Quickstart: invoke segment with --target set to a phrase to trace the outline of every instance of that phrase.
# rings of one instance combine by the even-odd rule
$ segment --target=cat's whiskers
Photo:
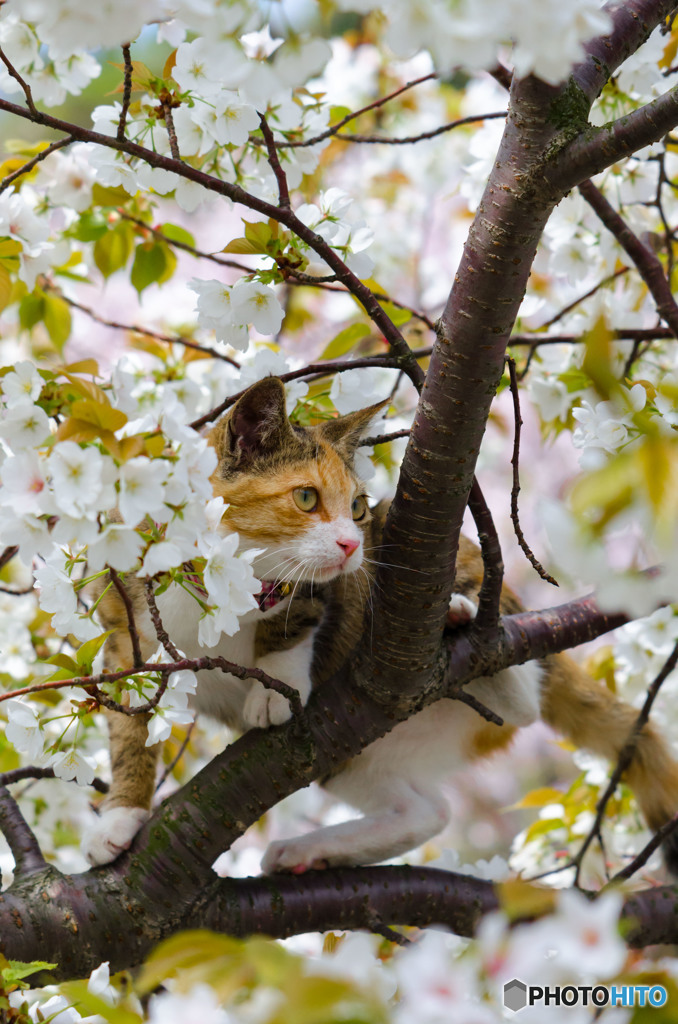
[[[363,560],[364,561],[377,566],[383,566],[402,569],[403,570],[417,573],[425,575],[429,574],[424,570],[420,570],[407,566],[394,563],[388,563],[380,559],[371,559],[365,556],[364,555]]]
[[[302,580],[301,573],[294,586],[287,609],[285,621],[285,636],[287,636],[287,629],[290,610],[299,584]],[[313,560],[310,557],[303,560],[298,563],[298,567],[301,571],[304,567]]]

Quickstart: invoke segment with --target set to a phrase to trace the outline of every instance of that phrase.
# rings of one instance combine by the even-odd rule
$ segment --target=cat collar
[[[261,591],[254,596],[261,611],[266,611],[274,607],[289,594],[291,587],[289,583],[276,583],[266,580],[261,580]],[[185,579],[199,594],[203,599],[207,599],[208,595],[202,579],[194,570],[192,563],[187,563],[187,566],[191,571],[185,573]]]

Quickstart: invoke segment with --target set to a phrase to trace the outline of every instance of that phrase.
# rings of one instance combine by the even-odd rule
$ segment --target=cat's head
[[[218,455],[218,465],[212,477],[214,495],[221,496],[229,506],[224,515],[224,526],[239,533],[242,548],[266,548],[253,565],[259,578],[282,581],[313,580],[318,584],[359,569],[363,561],[365,532],[371,517],[363,484],[354,470],[354,455],[366,428],[385,402],[308,428],[291,424],[286,413],[284,385],[277,377],[267,377],[250,388],[212,429],[208,439]]]

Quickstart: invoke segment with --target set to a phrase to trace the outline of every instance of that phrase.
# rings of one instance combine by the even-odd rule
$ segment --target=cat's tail
[[[541,713],[544,721],[577,746],[605,757],[614,765],[631,734],[639,711],[617,697],[604,685],[594,680],[569,656],[560,654],[547,658],[541,700]],[[647,824],[655,831],[678,814],[678,764],[672,755],[666,742],[654,725],[647,723],[637,737],[633,759],[623,778],[634,792]],[[674,875],[678,875],[678,831],[673,831],[662,844],[666,865]]]

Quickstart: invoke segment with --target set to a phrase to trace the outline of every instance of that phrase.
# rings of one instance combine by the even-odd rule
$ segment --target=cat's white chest
[[[255,665],[255,639],[257,623],[262,614],[255,611],[241,618],[239,631],[232,636],[222,635],[215,647],[201,647],[198,641],[199,620],[202,612],[198,603],[178,585],[172,585],[157,600],[158,609],[165,629],[177,648],[189,658],[221,657],[241,667],[251,667]],[[251,682],[241,680],[217,668],[199,670],[198,675],[198,686],[196,692],[190,699],[190,704],[196,711],[233,724],[240,724],[244,702],[251,687]]]

